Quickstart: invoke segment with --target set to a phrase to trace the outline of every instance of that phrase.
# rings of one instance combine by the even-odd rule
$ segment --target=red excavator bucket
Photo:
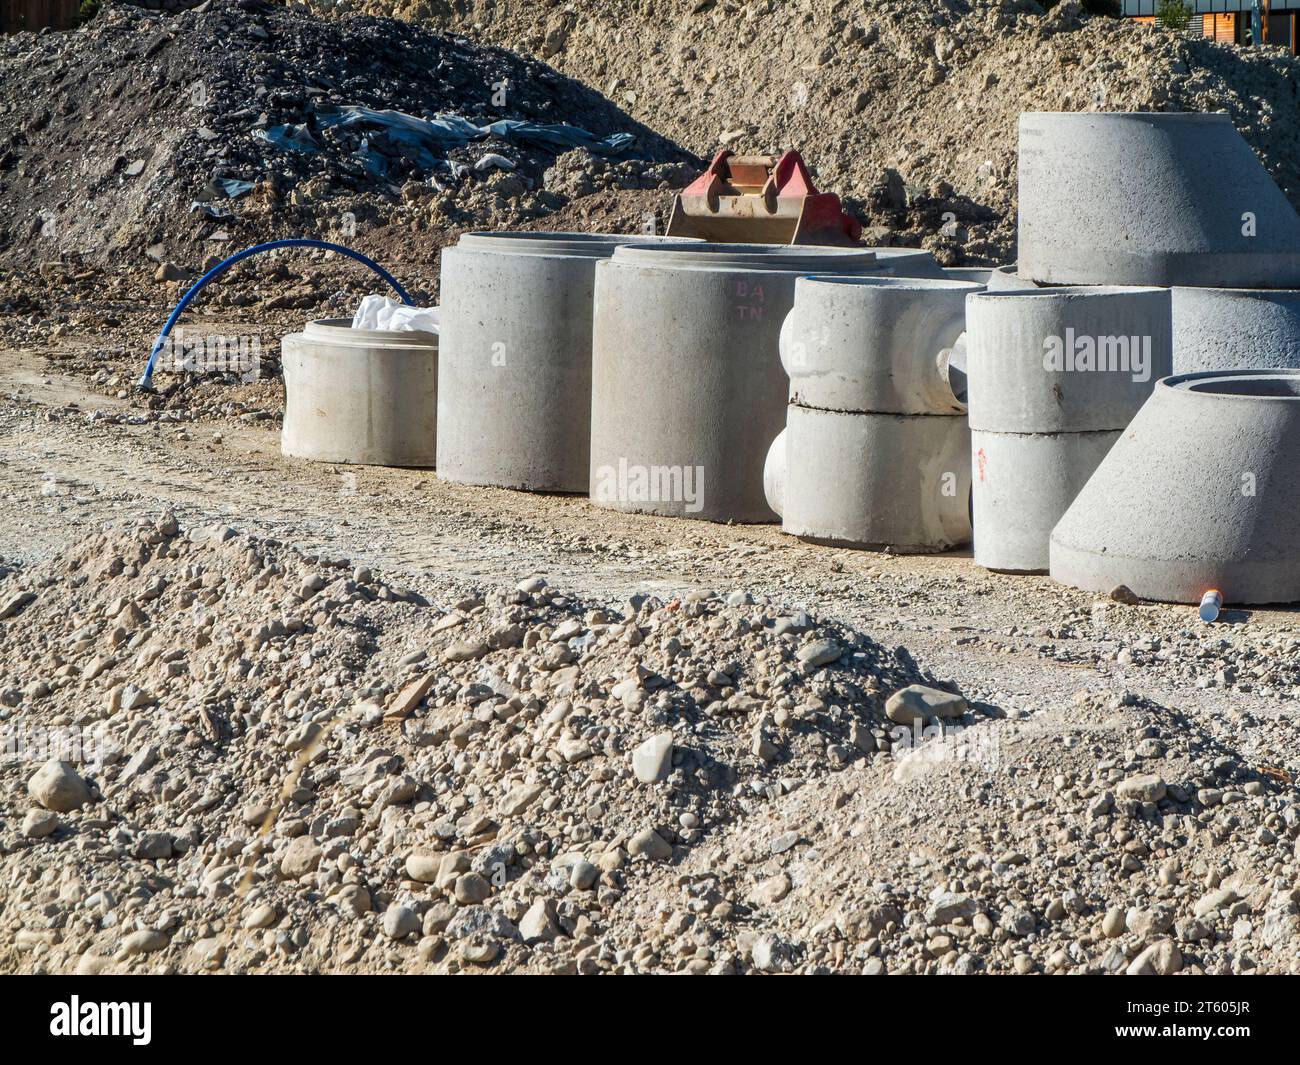
[[[695,237],[715,242],[808,245],[852,245],[859,241],[862,225],[843,211],[837,195],[817,192],[800,153],[791,149],[780,156],[737,156],[727,149],[717,154],[706,172],[676,197],[667,230],[669,236]]]

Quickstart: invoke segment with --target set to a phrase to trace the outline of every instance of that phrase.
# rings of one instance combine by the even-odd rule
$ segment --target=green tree
[[[1177,31],[1182,31],[1187,29],[1194,14],[1193,9],[1183,0],[1161,0],[1156,12],[1156,20],[1164,28]]]

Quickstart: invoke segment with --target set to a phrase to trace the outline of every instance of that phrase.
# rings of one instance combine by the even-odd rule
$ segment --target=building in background
[[[1220,41],[1245,45],[1264,43],[1285,48],[1297,54],[1297,17],[1300,13],[1300,0],[1270,0],[1266,4],[1261,0],[1184,0],[1185,5],[1193,13],[1189,29]],[[1162,0],[1122,0],[1122,15],[1146,22],[1153,22]]]

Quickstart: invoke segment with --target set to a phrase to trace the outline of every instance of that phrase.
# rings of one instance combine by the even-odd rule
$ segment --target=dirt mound
[[[838,0],[603,0],[579,4],[501,4],[491,0],[364,0],[356,6],[445,27],[544,58],[565,73],[606,93],[628,112],[706,158],[724,144],[746,152],[801,148],[826,188],[851,198],[875,242],[921,242],[948,262],[1013,258],[1018,113],[1028,110],[1226,111],[1294,202],[1300,195],[1300,119],[1295,108],[1300,61],[1277,48],[1239,48],[1112,18],[1081,15],[1075,3],[1062,3],[1046,14],[1031,0],[886,0],[861,6]]]
[[[440,219],[447,225],[518,223],[560,209],[570,197],[546,189],[546,172],[575,154],[597,177],[592,187],[654,188],[680,181],[691,158],[591,89],[534,60],[399,21],[367,17],[332,21],[251,0],[211,1],[199,9],[168,16],[129,6],[111,6],[78,31],[15,35],[0,42],[0,240],[13,262],[77,253],[88,261],[172,259],[193,270],[209,256],[271,236],[331,234],[344,239],[359,226]]]
[[[11,904],[0,947],[5,968],[27,971],[498,970],[606,972],[1290,971],[1300,930],[1290,869],[1299,817],[1290,777],[1261,763],[1257,721],[1245,714],[1192,715],[1126,691],[1087,690],[1035,710],[1000,707],[996,689],[941,690],[907,650],[743,591],[609,602],[576,598],[540,579],[425,599],[368,569],[214,524],[183,529],[167,514],[110,528],[44,563],[0,577],[0,699],[6,748],[0,762],[0,866]],[[1194,651],[1145,640],[1152,667],[1205,660]],[[1273,718],[1264,744],[1294,745],[1295,725]]]

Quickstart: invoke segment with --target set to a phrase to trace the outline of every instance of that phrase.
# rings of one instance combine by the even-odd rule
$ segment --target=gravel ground
[[[273,423],[139,410],[7,349],[0,361],[0,566],[0,703],[19,744],[0,768],[4,967],[24,971],[110,971],[1293,972],[1299,946],[1295,909],[1297,624],[1291,611],[1234,611],[1207,627],[1187,607],[1121,605],[1032,579],[985,574],[965,555],[905,558],[805,546],[768,527],[728,527],[608,513],[578,499],[454,487],[424,472],[322,466],[280,458]],[[55,739],[80,738],[67,767],[43,768]]]

